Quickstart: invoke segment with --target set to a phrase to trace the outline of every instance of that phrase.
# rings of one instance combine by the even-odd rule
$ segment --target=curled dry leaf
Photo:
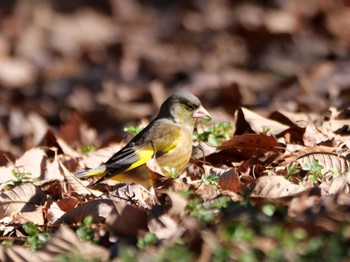
[[[245,133],[247,129],[251,129],[253,131],[258,134],[263,133],[270,135],[277,135],[290,128],[289,126],[282,124],[278,122],[261,116],[243,107],[235,111],[236,123],[235,121],[236,130],[235,134],[241,134]]]
[[[79,202],[77,198],[70,196],[71,197],[67,197],[60,199],[57,200],[57,204],[61,210],[65,211],[66,212],[74,208],[78,205]]]
[[[245,134],[243,135],[236,135],[230,140],[225,141],[222,145],[218,147],[219,153],[217,154],[232,154],[240,156],[247,158],[251,158],[255,155],[267,153],[265,152],[269,151],[273,151],[275,152],[280,150],[280,146],[274,137],[269,136],[262,134]]]
[[[332,140],[335,136],[335,134],[334,133],[328,134],[326,132],[322,132],[320,129],[315,126],[310,124],[305,128],[305,131],[303,135],[303,141],[305,146],[310,146],[308,147],[316,146],[319,144],[328,142]]]
[[[46,194],[38,187],[30,183],[25,183],[11,190],[2,192],[0,195],[0,218],[5,216],[9,216],[13,213],[20,212],[30,212],[35,210],[37,205],[42,205],[46,200]]]
[[[206,165],[203,166],[207,174],[215,174],[220,177],[219,178],[219,186],[220,186],[222,190],[228,190],[234,192],[239,192],[243,184],[241,182],[238,173],[237,173],[235,168],[222,169],[213,167],[210,167]]]
[[[348,171],[343,174],[329,181],[324,181],[318,186],[322,189],[321,190],[322,195],[336,194],[341,193],[350,193],[350,172]]]
[[[252,186],[253,190],[251,197],[266,198],[276,199],[286,197],[291,197],[296,195],[299,193],[307,191],[311,189],[310,187],[306,187],[299,185],[294,184],[289,181],[282,176],[264,176],[256,179]]]
[[[101,223],[105,221],[107,217],[109,217],[115,208],[112,200],[108,199],[98,199],[100,200],[95,200],[81,204],[81,205],[71,210],[64,214],[60,220],[65,223],[68,224],[77,223],[81,221],[86,217],[90,215],[92,216],[94,224],[95,223]]]

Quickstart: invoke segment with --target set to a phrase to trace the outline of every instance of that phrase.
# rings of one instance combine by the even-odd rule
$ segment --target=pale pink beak
[[[211,117],[209,113],[207,111],[203,106],[201,106],[193,112],[193,117],[196,118],[208,118],[210,119]]]

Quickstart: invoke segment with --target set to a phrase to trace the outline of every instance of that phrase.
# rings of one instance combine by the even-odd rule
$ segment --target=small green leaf
[[[125,127],[124,126],[124,131],[131,134],[131,135],[135,136],[140,132],[143,130],[143,126],[141,125],[134,126],[130,125]]]
[[[218,186],[219,182],[219,177],[217,175],[213,174],[204,174],[201,180],[201,183],[206,184],[210,184],[216,186]]]
[[[89,215],[85,217],[83,222],[85,226],[91,226],[93,221],[93,219],[92,215]]]
[[[270,203],[267,203],[263,205],[262,210],[265,215],[270,217],[273,216],[276,210],[275,206],[274,205]]]
[[[13,242],[8,240],[5,240],[1,242],[1,246],[8,247],[13,246]]]
[[[82,148],[82,152],[86,154],[92,152],[96,150],[96,147],[87,145],[84,145]]]
[[[138,248],[143,249],[147,247],[148,246],[155,244],[158,240],[157,236],[153,233],[148,233],[142,238],[138,239],[137,246]]]
[[[22,224],[24,225],[22,226],[24,230],[29,236],[33,236],[37,234],[38,232],[38,230],[35,224],[31,222],[27,222],[29,223]]]

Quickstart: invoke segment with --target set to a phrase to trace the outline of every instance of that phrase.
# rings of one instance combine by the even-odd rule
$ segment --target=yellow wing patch
[[[151,159],[154,153],[154,152],[153,148],[149,149],[142,149],[136,150],[136,153],[139,159],[140,160],[138,160],[132,164],[124,171],[122,172],[126,172],[136,168],[144,164]]]

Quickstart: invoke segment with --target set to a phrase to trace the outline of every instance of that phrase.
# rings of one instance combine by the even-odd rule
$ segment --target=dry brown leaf
[[[100,165],[108,160],[114,153],[118,151],[122,148],[123,144],[112,144],[107,147],[94,151],[85,156],[83,156],[83,158],[79,163],[80,166],[84,168],[94,168]]]
[[[169,239],[175,236],[176,235],[180,236],[184,231],[183,227],[179,227],[179,224],[171,217],[167,214],[151,214],[151,215],[148,222],[148,228],[150,232],[155,234],[159,240]]]
[[[178,193],[176,192],[171,191],[167,191],[166,194],[169,198],[171,202],[171,206],[167,212],[168,215],[174,219],[175,218],[179,219],[183,217],[185,215],[186,209],[188,203],[187,199],[186,199]]]
[[[140,230],[147,230],[147,221],[148,217],[146,211],[143,209],[138,208],[121,202],[113,201],[114,207],[113,212],[107,217],[106,222],[109,225],[119,234],[123,236],[132,237],[136,237]]]
[[[235,112],[235,116],[236,120],[235,122],[236,130],[235,134],[243,134],[246,130],[250,129],[254,131],[255,133],[259,134],[263,133],[272,136],[277,135],[290,128],[289,126],[282,124],[278,122],[261,116],[247,109],[242,107]]]
[[[43,147],[54,148],[57,150],[57,154],[64,154],[71,157],[79,157],[81,156],[77,151],[72,148],[62,139],[56,136],[54,132],[50,129],[48,129],[40,144]]]
[[[42,172],[42,168],[41,164],[43,160],[46,156],[44,149],[40,148],[32,148],[24,153],[20,158],[16,160],[15,164],[16,170],[17,168],[18,172],[25,173],[29,173],[31,174],[31,178],[39,178]]]
[[[27,262],[32,262],[43,261],[52,262],[59,261],[65,255],[69,255],[69,253],[79,253],[84,259],[89,260],[108,261],[109,255],[109,251],[103,247],[95,245],[91,243],[85,242],[80,241],[75,233],[70,229],[66,226],[62,225],[58,231],[54,235],[47,243],[44,249],[39,251],[33,252],[25,247],[16,245],[11,247],[3,248],[5,247],[0,246],[0,261]]]
[[[0,59],[0,82],[3,87],[14,88],[18,88],[32,83],[36,78],[37,74],[37,70],[33,65],[26,61],[21,59]]]
[[[65,197],[56,201],[57,203],[57,204],[61,210],[67,212],[74,208],[78,205],[79,202],[77,198],[71,196],[69,197]]]
[[[292,201],[288,210],[289,216],[298,221],[302,221],[303,224],[308,223],[309,225],[321,227],[326,229],[330,231],[339,230],[339,222],[349,222],[350,198],[349,194],[343,193],[333,195],[327,195],[323,197],[317,196],[312,196],[310,197],[304,196],[298,199],[298,201]]]
[[[197,189],[196,189],[195,193],[201,197],[204,201],[208,201],[217,197],[220,193],[216,185],[204,183],[201,183]]]
[[[64,165],[58,159],[59,166],[61,171],[63,175],[67,181],[68,185],[70,185],[74,191],[76,193],[80,195],[93,195],[96,197],[101,196],[103,193],[101,191],[90,189],[83,185],[83,184],[79,179],[75,178],[75,177],[72,173],[68,171]]]
[[[38,207],[37,207],[35,211],[29,212],[20,212],[14,215],[13,219],[13,223],[17,223],[24,224],[28,222],[31,222],[35,224],[36,225],[44,225],[45,223],[44,216],[44,212],[42,207],[40,206]]]
[[[91,215],[94,223],[103,223],[112,213],[114,209],[115,211],[115,207],[112,200],[108,199],[97,199],[99,200],[95,200],[88,202],[84,203],[73,209],[64,214],[61,218],[61,221],[67,224],[70,224],[77,223],[83,220],[86,216]]]
[[[57,13],[54,18],[50,28],[52,31],[55,41],[51,42],[54,48],[65,54],[77,54],[85,47],[98,48],[114,41],[115,39],[115,34],[117,29],[110,18],[100,13],[87,9],[80,9],[73,14],[67,15]],[[92,35],[91,32],[95,32]]]
[[[62,211],[59,207],[56,202],[52,202],[54,203],[51,203],[47,211],[46,219],[49,226],[50,225],[59,224],[60,221],[58,220],[67,212]]]
[[[269,136],[262,134],[245,134],[243,135],[236,135],[230,140],[224,141],[221,146],[218,147],[219,153],[220,155],[223,150],[226,153],[232,153],[246,158],[250,158],[254,156],[254,155],[263,154],[270,150],[275,152],[280,150],[280,146],[274,137]]]
[[[25,183],[19,186],[18,186],[11,190],[2,192],[0,195],[0,218],[5,216],[9,216],[13,213],[22,212],[30,212],[36,210],[36,205],[42,205],[46,200],[46,194],[38,187],[30,183]]]
[[[304,128],[311,123],[314,124],[323,120],[320,115],[315,114],[311,113],[306,113],[300,112],[302,113],[290,112],[282,110],[280,110],[274,112],[270,114],[270,118],[274,120],[289,126],[295,125],[301,128]]]
[[[22,246],[16,245],[15,245],[11,247],[6,247],[0,246],[0,261],[24,262],[33,262],[42,261],[53,262],[56,260],[55,259],[52,255],[47,253],[43,251],[33,252],[31,251],[27,248]]]
[[[68,227],[64,225],[61,225],[59,230],[55,234],[47,243],[44,248],[43,253],[48,254],[57,262],[58,257],[64,254],[68,254],[71,252],[79,252],[85,259],[89,260],[108,261],[109,256],[109,252],[107,249],[89,242],[83,242],[79,240],[75,232],[74,232]],[[42,261],[41,259],[36,261]]]
[[[321,190],[322,195],[336,194],[341,193],[350,193],[350,172],[348,171],[343,174],[329,181],[324,181],[318,186],[322,189]]]
[[[153,188],[151,188],[151,191],[146,190],[146,189],[138,184],[132,183],[130,184],[125,184],[124,186],[120,187],[114,191],[109,194],[110,198],[115,201],[118,202],[122,201],[126,203],[130,203],[144,209],[150,209],[154,204],[158,202]]]
[[[304,145],[307,146],[311,147],[316,146],[322,143],[331,141],[335,134],[328,134],[323,132],[317,128],[313,125],[307,125],[303,137]]]
[[[329,172],[333,170],[339,173],[340,174],[345,172],[349,170],[350,165],[350,161],[344,157],[340,156],[339,157],[336,153],[324,152],[314,152],[300,156],[295,160],[302,165],[305,164],[309,164],[316,160],[317,160],[320,165],[323,166],[322,173],[324,175]]]
[[[10,165],[6,167],[0,167],[0,175],[1,173],[0,180],[0,189],[3,189],[6,185],[6,184],[15,179],[14,175],[13,174],[13,170],[15,170],[15,168],[11,165]]]
[[[205,165],[203,165],[206,174],[215,174],[220,177],[219,178],[219,186],[220,186],[222,190],[228,190],[234,192],[239,192],[243,185],[240,181],[239,175],[238,174],[234,168],[222,169],[217,168]]]
[[[265,198],[276,199],[285,197],[289,197],[297,195],[299,193],[304,192],[310,189],[310,187],[306,187],[298,185],[292,183],[282,176],[264,176],[256,179],[256,180],[253,184],[253,190],[251,196],[252,197]]]
[[[281,33],[290,33],[290,34],[294,33],[298,30],[300,25],[299,24],[298,17],[294,14],[291,12],[289,12],[281,10],[274,10],[272,9],[267,12],[264,16],[264,23],[268,31],[269,31],[276,34]]]

